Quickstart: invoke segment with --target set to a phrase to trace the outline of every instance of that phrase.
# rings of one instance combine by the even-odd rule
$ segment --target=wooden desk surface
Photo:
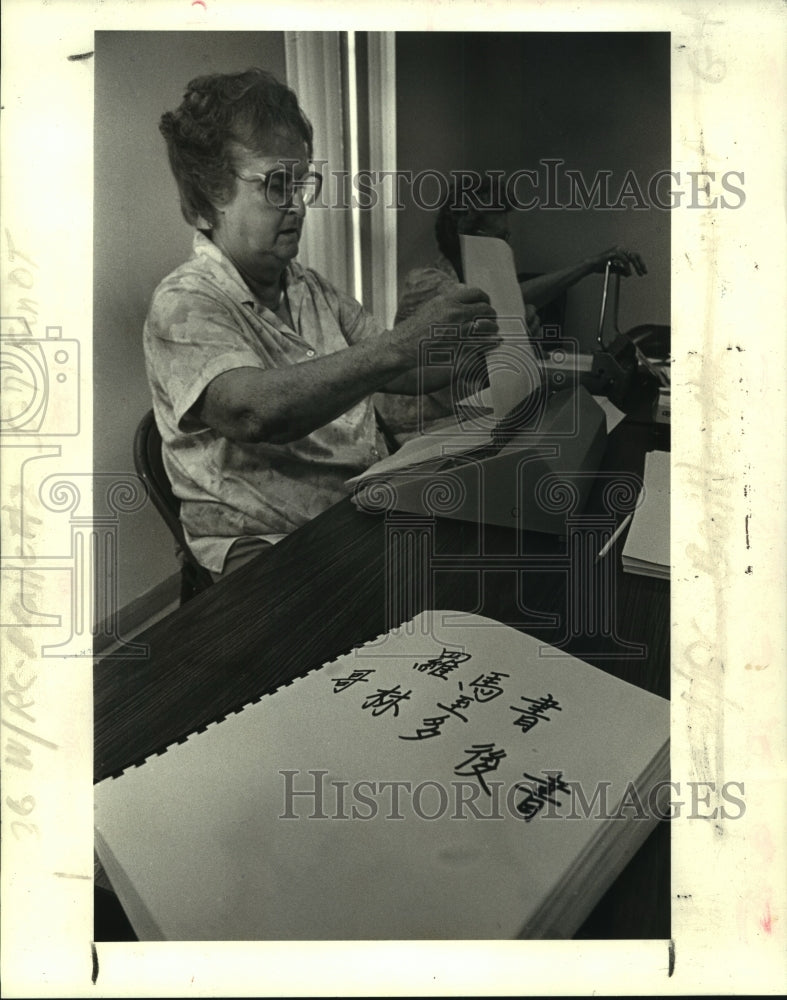
[[[111,655],[97,664],[94,677],[95,781],[119,772],[375,636],[428,606],[480,613],[515,626],[657,694],[668,697],[669,657],[669,587],[667,582],[622,573],[619,542],[606,558],[608,585],[613,585],[614,630],[590,622],[589,634],[566,635],[566,610],[572,579],[566,571],[566,539],[442,519],[435,521],[424,543],[435,566],[432,573],[392,574],[387,557],[391,532],[401,528],[394,516],[360,512],[347,498],[135,639],[149,648],[145,657]],[[579,937],[669,937],[669,824],[661,823],[585,924]],[[626,421],[610,436],[604,466],[608,473],[642,472],[645,451],[664,446],[659,427]],[[467,570],[467,559],[476,556],[484,571]],[[631,651],[623,643],[642,643],[645,650]],[[595,614],[604,618],[610,608],[598,607]]]

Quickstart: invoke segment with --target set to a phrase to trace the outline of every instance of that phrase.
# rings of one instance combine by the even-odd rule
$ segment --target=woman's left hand
[[[592,258],[593,272],[601,273],[605,271],[607,261],[612,261],[613,269],[625,276],[629,276],[633,271],[640,276],[647,273],[647,269],[643,259],[638,252],[619,246],[615,246]]]

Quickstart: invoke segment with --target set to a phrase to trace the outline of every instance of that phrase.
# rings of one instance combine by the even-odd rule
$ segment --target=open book
[[[96,851],[137,933],[142,940],[475,939],[571,936],[657,822],[659,785],[668,778],[669,703],[513,629],[473,614],[432,610],[314,672],[95,788]]]

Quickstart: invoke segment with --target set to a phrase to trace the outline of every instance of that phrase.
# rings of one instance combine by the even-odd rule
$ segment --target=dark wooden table
[[[571,553],[586,538],[597,553],[599,540],[608,537],[610,496],[616,495],[614,517],[619,521],[633,501],[630,475],[641,475],[646,451],[667,446],[664,429],[630,417],[610,435],[602,472],[585,514],[566,536],[557,537],[436,518],[429,523],[403,515],[361,512],[347,498],[135,639],[148,647],[145,656],[111,655],[97,664],[94,677],[95,781],[114,775],[375,636],[426,607],[471,611],[511,624],[660,696],[669,696],[669,583],[621,572],[621,541],[592,569],[583,564],[581,594]],[[669,824],[661,822],[585,923],[578,936],[598,938],[669,938]],[[617,477],[630,488],[610,491]],[[582,602],[591,588],[596,596],[587,604]]]

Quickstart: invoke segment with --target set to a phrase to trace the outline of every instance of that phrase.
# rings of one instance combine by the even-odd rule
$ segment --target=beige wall
[[[279,32],[97,32],[95,64],[94,309],[94,464],[96,471],[125,472],[133,471],[132,442],[137,423],[151,405],[142,352],[142,328],[152,291],[162,278],[189,255],[192,232],[180,215],[176,188],[167,163],[164,142],[157,129],[161,113],[178,105],[188,80],[205,73],[241,70],[258,64],[285,79],[283,34]],[[138,513],[122,517],[119,534],[119,607],[124,606],[178,570],[170,535],[151,503]]]
[[[611,170],[613,199],[630,169],[644,188],[654,172],[670,167],[670,75],[668,34],[619,34],[528,34],[400,33],[397,37],[398,156],[400,169],[499,169],[509,173],[522,168],[536,168],[540,159],[559,158],[591,180],[596,170]],[[619,242],[639,250],[648,263],[649,277],[624,283],[621,294],[620,326],[624,330],[643,322],[669,323],[670,215],[661,209],[619,211],[595,209],[575,211],[532,210],[512,213],[512,242],[520,271],[549,272]],[[409,268],[426,264],[436,254],[432,232],[434,214],[411,206],[399,215],[398,248],[400,281]],[[602,279],[591,277],[568,293],[566,333],[590,345],[598,318]],[[557,200],[569,202],[566,189]]]

